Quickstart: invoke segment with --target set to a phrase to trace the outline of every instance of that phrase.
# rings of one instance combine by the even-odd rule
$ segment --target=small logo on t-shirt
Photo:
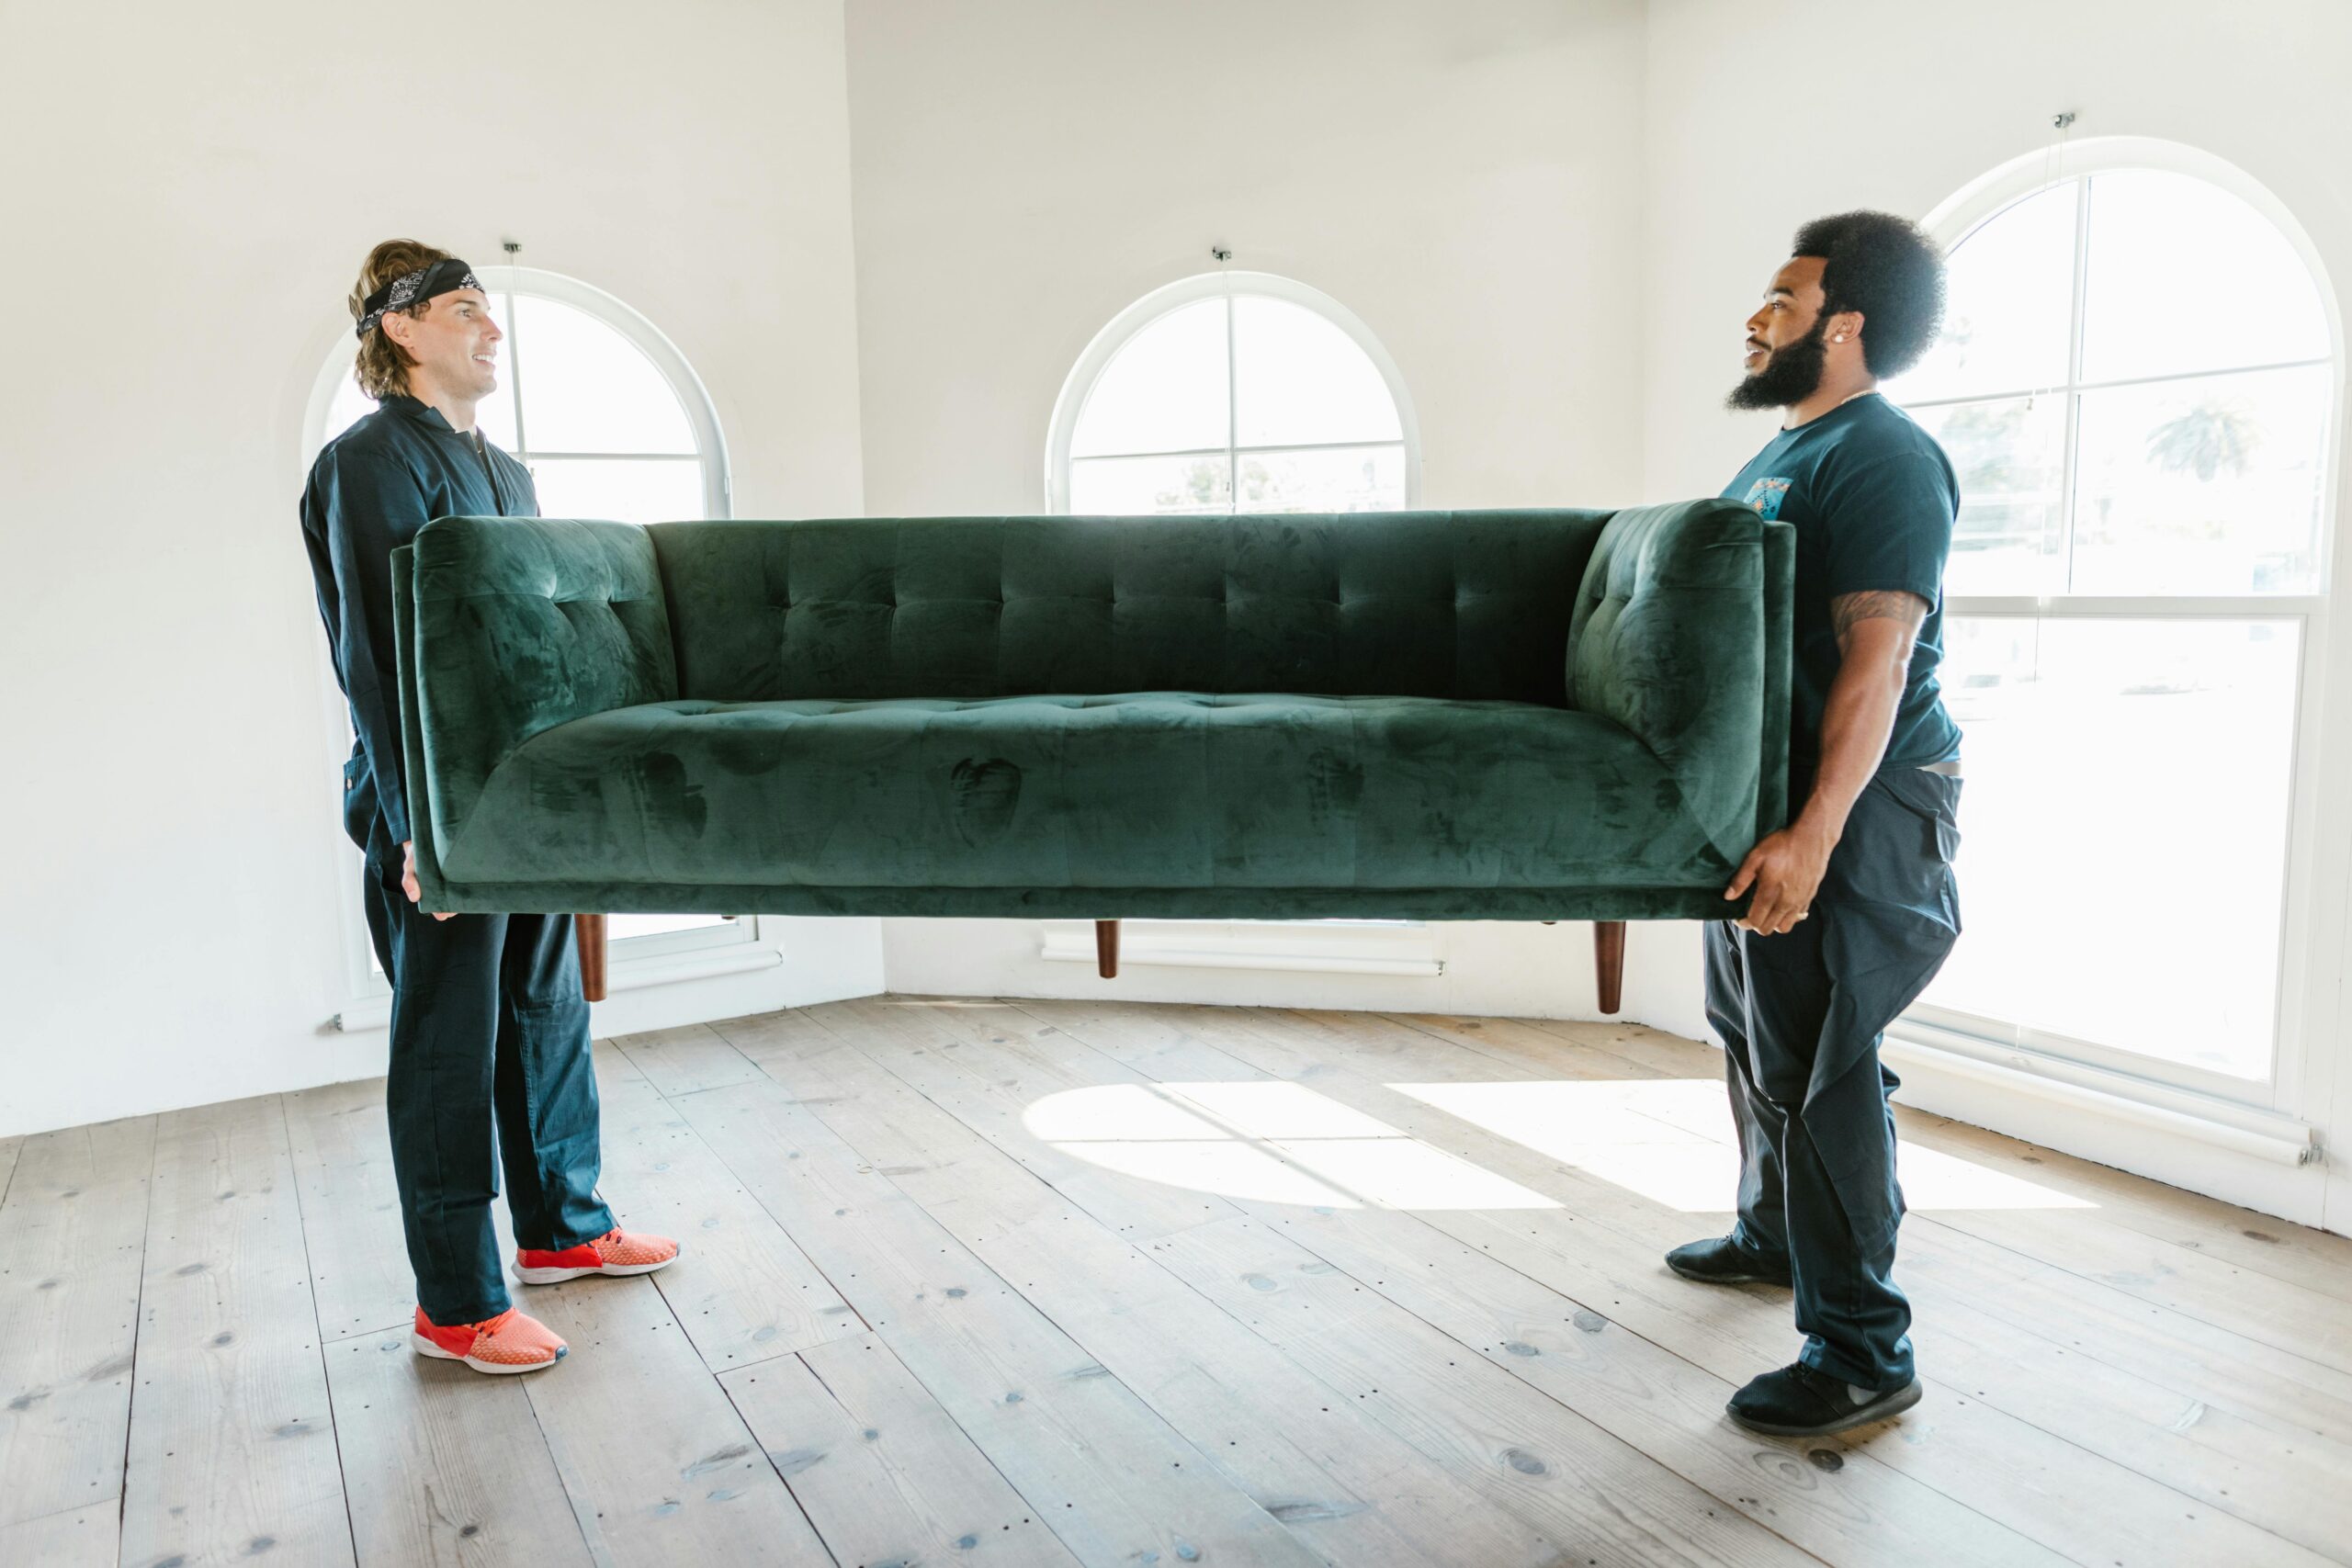
[[[1766,520],[1776,520],[1792,481],[1784,478],[1763,478],[1754,482],[1743,502]]]

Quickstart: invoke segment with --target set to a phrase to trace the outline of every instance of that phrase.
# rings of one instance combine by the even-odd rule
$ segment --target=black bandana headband
[[[462,288],[482,288],[467,262],[454,258],[447,258],[429,266],[402,275],[367,298],[355,334],[363,339],[368,331],[378,325],[386,312],[409,307],[439,295]]]

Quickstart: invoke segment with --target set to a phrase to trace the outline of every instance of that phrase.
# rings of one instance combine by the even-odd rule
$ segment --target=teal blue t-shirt
[[[1774,437],[1722,493],[1796,528],[1791,761],[1792,787],[1806,787],[1817,773],[1826,698],[1841,661],[1830,608],[1833,598],[1859,592],[1904,591],[1919,596],[1930,608],[1917,637],[1883,766],[1926,764],[1959,757],[1962,733],[1943,705],[1937,672],[1943,652],[1943,580],[1960,498],[1954,471],[1939,444],[1897,406],[1872,391]]]

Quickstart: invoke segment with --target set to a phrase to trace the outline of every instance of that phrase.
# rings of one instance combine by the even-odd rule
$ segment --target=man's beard
[[[1748,375],[1727,394],[1725,407],[1736,411],[1788,408],[1803,401],[1818,389],[1826,366],[1826,330],[1827,320],[1826,313],[1804,337],[1770,352],[1764,368]]]

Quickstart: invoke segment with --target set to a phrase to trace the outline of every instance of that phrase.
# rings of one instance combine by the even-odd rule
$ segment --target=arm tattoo
[[[1930,606],[1917,594],[1900,591],[1873,591],[1846,594],[1834,598],[1831,603],[1834,630],[1842,653],[1848,646],[1850,634],[1859,621],[1883,617],[1902,623],[1903,629],[1902,648],[1905,659]]]

